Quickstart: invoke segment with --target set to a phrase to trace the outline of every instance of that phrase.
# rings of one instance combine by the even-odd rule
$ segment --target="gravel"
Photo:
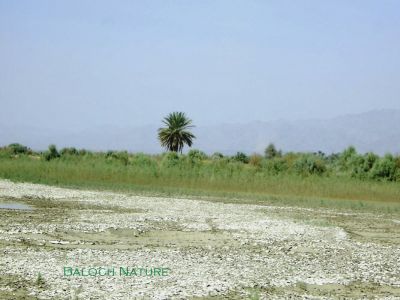
[[[300,208],[283,208],[255,205],[229,204],[200,200],[137,196],[119,193],[75,190],[27,183],[16,183],[0,180],[0,197],[6,199],[13,198],[17,201],[26,201],[35,208],[35,201],[49,201],[57,203],[62,207],[67,203],[74,204],[61,212],[54,208],[55,219],[40,219],[39,215],[51,209],[39,206],[31,211],[2,210],[2,223],[0,227],[0,273],[2,277],[17,276],[31,283],[26,286],[27,293],[41,299],[70,299],[76,297],[80,299],[184,299],[195,296],[246,297],[248,288],[258,291],[258,297],[268,299],[279,298],[283,295],[309,299],[329,299],[333,296],[323,287],[335,285],[348,285],[355,282],[365,284],[366,294],[375,286],[389,287],[389,292],[377,295],[386,299],[400,299],[395,289],[400,289],[400,249],[398,243],[381,243],[374,241],[362,241],[355,239],[341,226],[317,226],[307,222],[323,211],[316,209],[302,210],[309,217],[304,222],[290,218],[290,214]],[[112,266],[119,270],[120,266],[141,267],[164,267],[170,270],[169,275],[156,277],[142,276],[131,277],[119,276],[63,276],[63,266],[70,266],[78,268]],[[41,287],[34,284],[39,272],[43,277],[46,286]],[[321,286],[317,293],[306,286]],[[362,294],[358,290],[349,296],[356,298]],[[275,214],[277,210],[289,217],[280,217]],[[324,210],[324,214],[336,215],[337,212]],[[4,286],[0,290],[9,292],[10,287]],[[306,287],[299,292],[299,283]],[[390,223],[398,227],[397,219]]]

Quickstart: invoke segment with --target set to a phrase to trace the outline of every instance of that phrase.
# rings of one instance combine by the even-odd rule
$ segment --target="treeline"
[[[400,181],[400,155],[387,154],[383,157],[372,153],[359,154],[354,147],[349,147],[342,152],[328,155],[322,152],[310,153],[300,153],[290,152],[284,153],[271,144],[265,149],[264,155],[256,154],[248,155],[242,152],[238,152],[231,157],[217,152],[210,156],[199,150],[191,150],[186,154],[179,154],[175,152],[169,152],[157,155],[150,155],[142,153],[130,153],[123,151],[94,152],[83,149],[69,148],[57,149],[55,145],[50,145],[47,151],[36,152],[23,145],[17,144],[11,144],[0,149],[0,158],[23,158],[41,160],[45,162],[52,161],[73,162],[77,163],[91,161],[96,164],[117,165],[158,176],[166,170],[197,177],[218,176],[225,178],[234,176],[242,173],[258,175],[294,174],[300,176],[324,176],[351,177],[364,180],[391,181]]]

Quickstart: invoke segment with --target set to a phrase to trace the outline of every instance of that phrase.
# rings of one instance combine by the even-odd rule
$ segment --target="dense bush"
[[[270,143],[266,148],[264,152],[265,158],[268,159],[273,159],[273,158],[282,156],[282,152],[277,150],[274,144]]]
[[[262,157],[261,155],[255,153],[251,155],[249,159],[249,164],[256,167],[261,167],[263,158]]]
[[[249,158],[245,153],[241,152],[237,152],[236,155],[232,156],[232,158],[233,160],[238,162],[247,163],[249,162]]]
[[[133,166],[140,167],[153,167],[157,166],[157,162],[149,155],[147,155],[143,153],[138,153],[131,156],[131,163]]]
[[[67,148],[63,148],[60,150],[60,154],[61,156],[70,155],[78,155],[78,150],[76,148],[72,147],[65,147]]]
[[[285,163],[288,169],[293,169],[297,159],[304,154],[300,153],[288,152],[290,153],[286,153],[282,158],[282,159]]]
[[[115,151],[109,150],[108,150],[105,155],[106,158],[108,159],[112,159]]]
[[[178,154],[175,152],[168,152],[164,154],[162,159],[161,162],[161,166],[164,167],[169,168],[177,166],[180,162],[180,158]]]
[[[341,153],[338,157],[338,161],[339,169],[342,171],[349,171],[356,163],[357,165],[358,156],[357,158],[357,153],[356,149],[352,146],[350,146]]]
[[[211,159],[216,160],[224,158],[224,155],[223,154],[219,152],[216,152],[211,155]]]
[[[53,144],[48,147],[48,150],[43,153],[44,159],[47,161],[49,161],[53,159],[61,157],[55,145]]]
[[[187,156],[190,162],[195,163],[202,161],[206,159],[207,159],[207,155],[203,152],[199,150],[195,149],[193,149],[188,152]]]
[[[389,155],[385,155],[385,157],[378,159],[374,165],[371,170],[371,178],[379,180],[384,180],[393,181],[397,179],[398,171],[397,165],[392,155],[388,154]]]
[[[110,160],[114,160],[119,161],[124,165],[128,165],[129,161],[129,155],[127,151],[108,151],[106,154],[106,158],[107,158]]]
[[[324,160],[323,160],[319,157],[315,155],[309,154],[306,154],[302,155],[295,161],[294,165],[294,169],[296,173],[303,175],[319,175],[323,174],[326,170],[326,166]]]
[[[282,173],[287,171],[288,170],[288,166],[286,161],[282,158],[276,158],[274,159],[268,159],[264,164],[264,168],[266,169],[267,173],[274,175]]]
[[[388,181],[400,181],[400,156],[387,155],[382,158],[373,153],[359,154],[354,147],[350,147],[339,153],[327,155],[321,152],[309,153],[299,153],[289,152],[284,154],[278,153],[265,157],[255,153],[250,156],[240,152],[233,156],[226,156],[217,152],[210,156],[199,150],[191,150],[185,155],[174,152],[168,152],[161,155],[150,155],[142,153],[135,154],[124,151],[93,152],[84,149],[80,150],[73,148],[63,148],[59,153],[55,145],[50,145],[47,151],[42,153],[43,160],[50,161],[61,157],[58,163],[64,162],[73,166],[83,163],[91,165],[98,169],[106,165],[106,169],[113,170],[112,177],[119,172],[133,173],[142,176],[169,176],[183,178],[191,178],[216,180],[216,178],[234,178],[248,182],[274,175],[296,174],[302,176],[316,175],[321,176],[351,177],[363,180]],[[37,160],[41,156],[29,156],[24,154],[34,153],[27,147],[19,144],[12,144],[0,149],[0,158],[4,160],[9,158],[18,159],[28,159]]]
[[[12,143],[6,147],[12,155],[23,154],[27,154],[31,152],[31,150],[26,146],[22,145],[18,143]]]
[[[363,179],[367,178],[371,176],[371,170],[373,167],[375,163],[379,158],[378,156],[373,153],[366,153],[366,154],[362,156],[360,155],[354,156],[351,163],[351,176],[354,177]]]

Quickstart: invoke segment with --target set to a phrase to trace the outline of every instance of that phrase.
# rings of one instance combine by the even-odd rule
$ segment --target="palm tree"
[[[160,141],[162,147],[165,147],[168,151],[181,152],[186,143],[190,148],[195,138],[195,136],[188,130],[194,127],[192,124],[192,120],[186,117],[185,113],[181,112],[173,112],[163,119],[163,123],[167,126],[166,127],[158,129],[158,137]]]

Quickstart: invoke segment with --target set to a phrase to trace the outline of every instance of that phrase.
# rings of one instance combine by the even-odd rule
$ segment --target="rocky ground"
[[[400,299],[400,216],[326,210],[222,203],[209,200],[162,198],[113,193],[75,190],[30,184],[19,184],[0,180],[0,203],[7,204],[0,211],[0,299],[289,299]],[[164,268],[167,274],[163,276],[119,275],[121,267],[138,269]],[[84,269],[114,268],[116,274],[84,276]],[[79,270],[74,276],[64,276],[64,266]]]

